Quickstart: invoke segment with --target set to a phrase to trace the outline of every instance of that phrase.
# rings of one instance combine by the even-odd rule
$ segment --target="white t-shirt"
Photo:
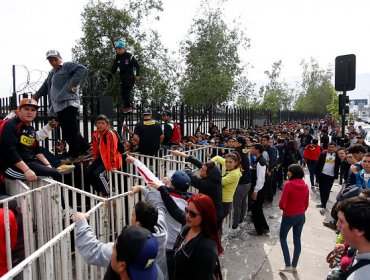
[[[322,172],[322,173],[332,177],[334,177],[334,173],[335,165],[336,154],[334,152],[333,154],[327,153],[324,166]]]

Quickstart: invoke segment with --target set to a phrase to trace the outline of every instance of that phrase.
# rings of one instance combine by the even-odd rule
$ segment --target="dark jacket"
[[[122,54],[116,54],[115,61],[114,59],[113,64],[110,72],[107,78],[109,82],[119,67],[120,70],[120,77],[123,84],[131,85],[132,83],[132,86],[135,82],[134,76],[140,76],[140,67],[137,61],[134,56],[130,53],[126,52]]]
[[[275,147],[274,147],[270,145],[264,149],[268,153],[269,159],[267,167],[269,172],[270,172],[276,167],[277,163],[277,158],[278,152]]]
[[[324,150],[320,155],[315,167],[315,175],[319,177],[322,172],[323,168],[324,167],[327,153],[327,150]],[[340,160],[337,154],[338,153],[335,153],[336,159],[335,157],[334,175],[334,179],[338,179],[339,170],[340,164]]]
[[[36,137],[36,133],[35,129],[31,126],[26,125],[18,118],[11,119],[7,121],[3,124],[4,126],[2,130],[1,136],[0,155],[1,167],[4,169],[17,163],[21,161],[27,163],[36,161],[35,155],[41,153]]]
[[[192,174],[188,174],[191,180],[191,185],[199,190],[199,192],[210,196],[216,208],[217,221],[219,226],[222,220],[222,177],[220,169],[216,166],[209,174],[206,178],[200,178]],[[186,161],[187,161],[193,164],[198,168],[202,168],[203,163],[196,159],[191,156],[190,155]]]
[[[235,148],[235,150],[240,156],[241,158],[241,163],[242,169],[243,169],[241,178],[239,180],[239,184],[247,184],[251,183],[251,175],[249,159],[247,151],[244,146],[242,146]]]
[[[174,124],[175,123],[171,120],[164,122],[163,128],[164,138],[162,144],[163,145],[167,146],[171,146],[173,144],[170,141],[171,138],[173,134]]]

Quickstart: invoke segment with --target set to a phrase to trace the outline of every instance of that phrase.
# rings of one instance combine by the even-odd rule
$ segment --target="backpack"
[[[0,145],[2,141],[1,140],[2,131],[5,125],[5,124],[7,121],[12,119],[13,118],[10,118],[6,119],[0,120]],[[17,128],[17,134],[19,134],[20,133],[20,129],[22,125],[22,122],[19,122]]]
[[[171,144],[176,144],[176,145],[180,143],[182,138],[181,129],[178,123],[176,122],[174,122],[173,132],[171,137],[170,140],[169,140]]]
[[[355,265],[349,267],[346,271],[342,271],[340,268],[336,268],[334,269],[328,274],[327,279],[328,280],[344,280],[348,278],[353,272],[362,267],[370,264],[370,260],[365,259],[361,259],[363,260],[359,260]]]
[[[120,136],[117,131],[116,131],[113,129],[108,129],[111,131],[117,136],[118,140],[117,147],[117,151],[122,154],[125,152],[125,148],[123,144]],[[104,141],[106,144],[106,134],[104,134]]]

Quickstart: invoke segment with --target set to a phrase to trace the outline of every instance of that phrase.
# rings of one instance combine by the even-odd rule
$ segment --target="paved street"
[[[284,273],[279,273],[279,268],[284,266],[283,256],[278,236],[281,217],[281,211],[278,207],[281,191],[278,191],[272,206],[268,208],[264,207],[265,216],[270,227],[270,233],[259,237],[249,236],[246,232],[254,227],[250,221],[236,237],[223,240],[225,251],[224,255],[220,258],[223,269],[224,280],[255,279],[259,280],[282,279],[311,280],[314,279],[325,279],[329,268],[326,262],[326,256],[333,247],[335,243],[336,235],[334,231],[321,225],[323,221],[330,218],[330,212],[326,213],[326,216],[321,216],[318,209],[314,207],[319,201],[319,193],[310,191],[310,202],[309,207],[306,213],[306,222],[303,229],[302,238],[302,250],[298,266],[298,274]],[[334,184],[330,199],[331,203],[327,205],[330,210],[336,194],[339,190],[339,185]],[[288,244],[292,258],[293,249],[292,238],[292,231],[290,231],[288,237]],[[306,182],[308,182],[308,177],[306,174]]]

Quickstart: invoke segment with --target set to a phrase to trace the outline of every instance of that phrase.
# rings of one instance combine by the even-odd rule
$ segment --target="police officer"
[[[137,61],[134,56],[130,53],[126,51],[126,43],[122,40],[120,40],[115,43],[116,52],[116,56],[114,61],[110,72],[107,78],[109,82],[119,67],[120,72],[121,86],[121,92],[124,104],[123,113],[127,113],[132,112],[130,96],[132,90],[136,81],[140,80],[140,67]]]
[[[152,156],[157,156],[161,143],[163,142],[164,136],[162,129],[159,123],[152,119],[152,113],[150,109],[145,109],[143,113],[143,121],[139,122],[135,125],[134,132],[134,139],[139,141],[138,150],[141,154]]]

